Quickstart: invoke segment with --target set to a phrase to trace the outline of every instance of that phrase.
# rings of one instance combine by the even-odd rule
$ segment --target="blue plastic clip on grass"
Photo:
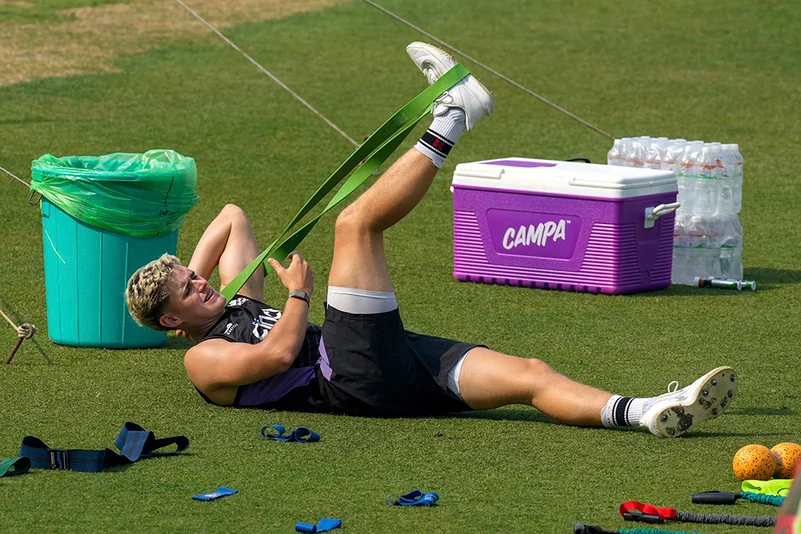
[[[342,521],[337,519],[323,518],[316,524],[297,522],[295,528],[297,532],[310,533],[316,533],[327,532],[334,529],[342,527]]]
[[[388,496],[386,500],[388,505],[409,506],[426,506],[426,507],[435,505],[439,498],[437,494],[432,492],[426,493],[420,490],[414,490],[399,497],[393,494]]]
[[[211,501],[227,496],[235,494],[239,491],[237,490],[223,487],[219,487],[215,492],[203,494],[196,495],[191,498],[195,500],[206,501]]]
[[[272,425],[263,427],[261,430],[262,437],[272,440],[286,442],[294,441],[303,443],[320,441],[320,435],[305,427],[299,427],[286,435],[286,429],[282,425],[276,424]]]

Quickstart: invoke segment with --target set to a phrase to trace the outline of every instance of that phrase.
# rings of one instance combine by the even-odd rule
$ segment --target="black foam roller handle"
[[[740,493],[713,491],[709,491],[707,492],[697,493],[692,496],[692,503],[699,504],[724,505],[734,505],[740,497]]]

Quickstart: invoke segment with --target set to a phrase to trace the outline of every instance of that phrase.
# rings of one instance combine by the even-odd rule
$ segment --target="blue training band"
[[[261,429],[261,436],[270,440],[286,442],[294,441],[303,443],[320,441],[321,436],[315,432],[305,427],[299,427],[290,433],[285,435],[286,429],[282,425],[276,424],[266,426]]]
[[[342,521],[337,519],[323,518],[316,524],[297,522],[295,528],[297,532],[312,533],[328,532],[329,531],[341,527]]]
[[[184,436],[156,439],[153,433],[134,423],[125,422],[115,441],[120,454],[108,449],[101,450],[53,449],[38,438],[31,436],[24,437],[17,456],[30,458],[32,468],[44,469],[73,470],[87,472],[100,472],[105,468],[133,463],[142,458],[180,454],[189,447],[189,440]],[[175,445],[177,450],[169,452],[154,452],[169,445]]]
[[[192,497],[193,500],[206,501],[211,501],[227,496],[235,494],[239,491],[237,490],[223,487],[219,487],[215,492],[203,494],[196,495]]]
[[[386,500],[388,505],[409,506],[426,506],[426,507],[435,505],[439,498],[437,493],[431,492],[426,493],[420,490],[415,490],[396,498],[394,495],[390,495]]]

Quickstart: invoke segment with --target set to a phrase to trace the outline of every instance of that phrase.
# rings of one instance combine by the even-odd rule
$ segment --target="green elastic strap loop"
[[[775,506],[781,506],[785,500],[784,496],[761,494],[750,492],[742,492],[740,495],[742,498],[755,503],[767,504]]]
[[[283,259],[296,248],[324,214],[338,204],[359,187],[398,147],[422,118],[429,113],[435,100],[470,73],[462,64],[457,64],[393,115],[347,158],[343,164],[324,182],[287,225],[278,237],[254,260],[233,279],[221,292],[228,303],[258,268],[268,257]],[[277,247],[276,243],[347,175],[355,168],[357,169],[349,179],[340,189],[321,213],[308,222]],[[265,275],[271,270],[265,263]]]

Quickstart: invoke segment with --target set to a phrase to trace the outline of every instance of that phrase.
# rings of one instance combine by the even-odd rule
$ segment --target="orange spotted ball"
[[[801,445],[791,442],[785,442],[774,446],[771,450],[777,464],[776,470],[774,474],[774,478],[788,479],[793,477],[796,467],[801,456]]]
[[[733,468],[735,476],[741,480],[768,480],[773,477],[776,470],[776,461],[770,449],[765,446],[757,444],[752,444],[743,447],[735,453],[733,460]]]

